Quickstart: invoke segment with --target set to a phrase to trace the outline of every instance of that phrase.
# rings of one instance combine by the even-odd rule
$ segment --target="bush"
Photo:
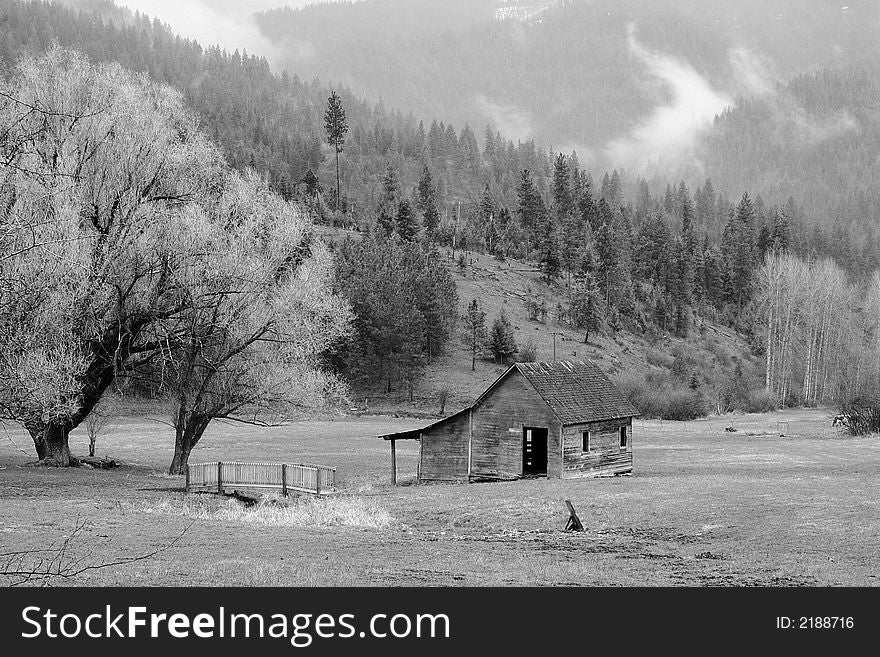
[[[532,339],[528,339],[519,347],[518,356],[518,360],[521,362],[535,362],[537,355],[537,347]]]
[[[661,351],[653,349],[647,349],[645,357],[646,362],[650,365],[662,367],[670,370],[673,367],[675,360],[673,356]]]
[[[613,378],[615,384],[644,418],[654,418],[660,416],[660,410],[657,405],[657,400],[655,394],[655,390],[645,379],[633,374],[621,374]]]
[[[841,404],[839,409],[845,431],[851,435],[858,436],[880,432],[880,398],[874,397],[856,397]]]
[[[670,378],[650,377],[643,379],[635,374],[615,376],[614,382],[632,404],[644,418],[658,418],[670,420],[692,420],[707,415],[708,410],[705,398],[699,391],[690,389],[685,385],[673,382]]]
[[[751,413],[760,413],[774,411],[778,409],[779,405],[779,399],[776,393],[770,390],[763,388],[755,389],[749,391],[746,396],[743,411]]]
[[[668,420],[679,420],[684,421],[696,419],[707,415],[707,407],[706,402],[702,394],[695,390],[685,389],[677,389],[669,391],[662,391],[658,393],[661,397],[661,411],[660,418]]]

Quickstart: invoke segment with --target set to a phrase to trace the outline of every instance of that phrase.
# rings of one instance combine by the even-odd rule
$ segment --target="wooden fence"
[[[278,490],[285,496],[291,491],[321,495],[333,493],[336,489],[336,468],[302,464],[268,463],[212,462],[210,463],[188,464],[186,476],[186,492],[213,491],[221,493],[228,489],[263,489]]]

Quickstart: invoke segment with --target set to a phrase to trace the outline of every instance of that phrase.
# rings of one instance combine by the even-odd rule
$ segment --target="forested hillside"
[[[719,117],[703,142],[701,155],[714,180],[722,180],[732,189],[759,189],[766,199],[783,199],[793,194],[812,216],[831,228],[832,238],[842,240],[841,253],[850,252],[861,242],[866,230],[870,236],[880,214],[880,191],[875,183],[880,177],[880,77],[866,72],[849,73],[824,70],[801,75],[784,85],[780,85],[772,96],[742,101],[737,109],[728,110]]]

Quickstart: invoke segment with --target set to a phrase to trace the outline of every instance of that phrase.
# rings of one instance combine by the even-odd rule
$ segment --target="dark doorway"
[[[548,443],[548,428],[523,427],[523,476],[536,476],[547,475],[548,455],[547,449]]]

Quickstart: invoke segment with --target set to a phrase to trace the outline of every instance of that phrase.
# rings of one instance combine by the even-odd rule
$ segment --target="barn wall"
[[[560,425],[554,414],[520,372],[513,371],[497,385],[482,403],[473,410],[472,478],[509,478],[522,476],[523,446],[522,426],[546,427],[548,431],[548,477],[561,477],[560,456]],[[508,431],[516,428],[516,432]]]
[[[568,478],[594,476],[602,474],[617,474],[632,471],[632,418],[623,418],[615,420],[567,426],[563,428],[564,455],[563,477]],[[582,451],[582,432],[586,430],[591,430],[591,450],[586,453]],[[619,430],[621,426],[627,427],[628,437],[626,450],[619,447]]]
[[[420,481],[468,481],[468,458],[469,414],[465,412],[422,434],[421,442]]]

